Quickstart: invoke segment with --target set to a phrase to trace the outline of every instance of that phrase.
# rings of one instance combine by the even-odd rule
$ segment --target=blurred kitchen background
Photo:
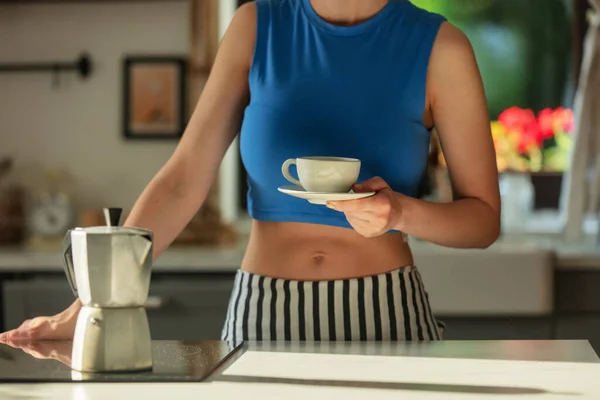
[[[61,266],[61,242],[67,228],[103,224],[101,207],[122,207],[127,213],[144,187],[171,154],[206,80],[219,40],[241,0],[95,0],[0,0],[0,330],[14,328],[27,318],[59,312],[74,300]],[[466,32],[474,46],[488,98],[503,197],[503,231],[500,240],[487,250],[453,250],[412,239],[416,262],[423,273],[435,313],[447,324],[446,339],[587,339],[600,352],[600,247],[597,240],[596,185],[585,178],[595,173],[594,138],[598,136],[598,124],[591,122],[591,115],[600,115],[598,57],[587,50],[600,47],[593,42],[599,19],[588,0],[411,0],[417,5],[442,14]],[[244,251],[249,225],[245,207],[245,178],[236,141],[227,154],[209,200],[171,248],[156,261],[148,306],[153,339],[215,339],[220,335],[233,278]],[[423,179],[423,197],[436,201],[449,201],[450,188],[443,156],[433,135],[428,176]]]

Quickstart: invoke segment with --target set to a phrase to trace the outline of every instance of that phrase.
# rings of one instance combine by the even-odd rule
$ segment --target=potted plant
[[[555,109],[545,108],[536,115],[531,109],[512,107],[500,113],[498,121],[492,121],[492,132],[497,158],[498,169],[500,173],[519,173],[526,174],[530,177],[534,192],[534,209],[553,208],[558,208],[563,174],[568,167],[569,153],[572,147],[574,126],[574,117],[571,109],[560,107]]]

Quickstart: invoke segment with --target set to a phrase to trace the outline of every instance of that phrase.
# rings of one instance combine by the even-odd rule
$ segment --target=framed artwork
[[[123,116],[123,134],[128,139],[179,139],[182,135],[186,125],[186,105],[187,101],[186,92],[186,59],[179,57],[126,57],[124,61],[123,98],[124,111]]]

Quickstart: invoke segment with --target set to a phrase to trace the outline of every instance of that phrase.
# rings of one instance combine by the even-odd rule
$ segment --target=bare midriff
[[[303,223],[275,222],[253,221],[249,243],[240,269],[251,273],[269,277],[290,280],[312,281],[317,280],[333,280],[369,276],[387,272],[413,263],[412,254],[401,233],[389,233],[373,238],[365,238],[352,229]]]

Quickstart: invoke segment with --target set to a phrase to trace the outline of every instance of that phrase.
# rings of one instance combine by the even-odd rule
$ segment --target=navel
[[[324,253],[319,252],[314,254],[311,257],[311,261],[313,265],[321,265],[325,262],[326,256]]]

